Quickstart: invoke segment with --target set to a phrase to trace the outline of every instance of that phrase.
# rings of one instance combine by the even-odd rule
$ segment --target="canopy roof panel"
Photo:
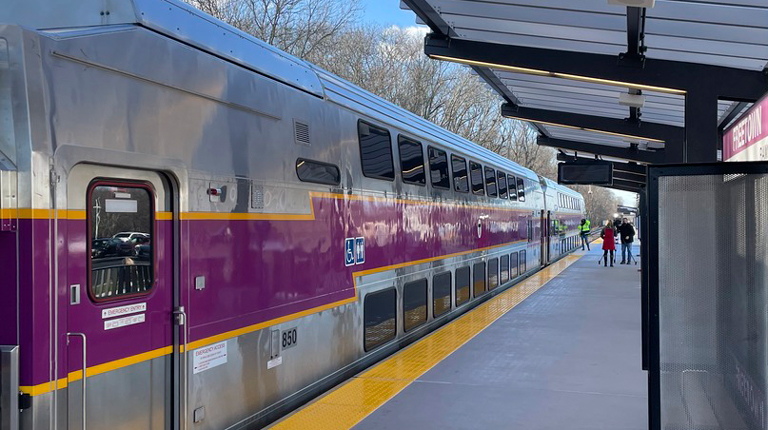
[[[768,0],[656,0],[654,8],[645,9],[612,5],[604,0],[403,0],[404,6],[413,10],[433,31],[425,46],[428,55],[434,58],[468,64],[507,101],[503,114],[533,123],[543,137],[539,142],[553,146],[570,142],[584,143],[597,152],[602,144],[614,155],[617,148],[648,152],[650,156],[627,159],[679,162],[695,152],[684,148],[688,141],[717,141],[717,126],[723,127],[743,113],[756,93],[768,90],[768,76],[762,73],[768,66]],[[627,94],[644,96],[642,103],[629,106],[618,103]],[[590,126],[578,126],[582,120]],[[666,150],[668,157],[658,156]]]

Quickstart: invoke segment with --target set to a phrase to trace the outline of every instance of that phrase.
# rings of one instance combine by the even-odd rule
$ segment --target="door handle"
[[[69,337],[80,337],[82,342],[82,430],[86,430],[87,395],[86,387],[87,355],[87,336],[83,333],[69,332],[65,335],[67,335],[69,344]]]

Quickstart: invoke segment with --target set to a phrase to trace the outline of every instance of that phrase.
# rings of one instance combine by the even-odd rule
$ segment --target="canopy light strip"
[[[507,71],[525,74],[551,77],[571,80],[592,83],[642,90],[652,91],[677,95],[685,95],[687,91],[678,89],[641,84],[610,80],[556,72],[551,72],[542,70],[513,66],[478,61],[446,56],[434,54],[430,54],[429,57],[435,59],[473,66],[487,67]]]
[[[531,122],[544,125],[559,127],[577,130],[597,133],[626,138],[635,139],[643,141],[660,143],[664,143],[666,141],[647,137],[625,134],[601,130],[582,127],[568,125],[536,120],[508,115],[504,115],[506,118],[515,119],[522,121]]]

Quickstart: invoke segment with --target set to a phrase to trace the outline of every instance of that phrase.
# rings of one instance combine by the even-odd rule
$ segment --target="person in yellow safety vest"
[[[588,236],[590,232],[590,221],[586,219],[581,219],[579,227],[580,236],[582,241],[582,250],[584,250],[586,244],[586,248],[589,252],[590,248],[589,245]]]

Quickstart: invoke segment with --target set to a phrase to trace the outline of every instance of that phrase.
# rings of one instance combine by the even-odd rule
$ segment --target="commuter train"
[[[552,262],[577,246],[577,226],[585,211],[582,196],[440,128],[380,98],[232,28],[176,0],[6,0],[0,14],[0,82],[0,343],[2,350],[1,392],[23,394],[0,396],[0,415],[9,428],[190,429],[256,428],[267,423]]]

